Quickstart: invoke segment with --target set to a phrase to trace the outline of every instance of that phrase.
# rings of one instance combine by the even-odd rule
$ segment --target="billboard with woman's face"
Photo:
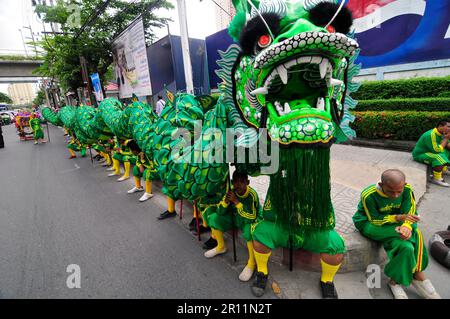
[[[138,19],[113,41],[113,60],[115,71],[115,76],[119,89],[119,94],[120,98],[129,98],[134,94],[137,96],[143,96],[152,95],[150,76],[147,57],[143,24],[142,19]]]

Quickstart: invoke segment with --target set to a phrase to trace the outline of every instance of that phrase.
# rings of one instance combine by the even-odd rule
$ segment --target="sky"
[[[42,24],[32,10],[31,0],[0,0],[0,54],[25,54],[26,49],[28,54],[32,54],[31,48],[25,45],[24,48],[24,42],[30,41],[31,35],[30,29],[24,27],[31,27],[35,34],[42,32],[43,30]],[[203,39],[207,36],[218,31],[216,30],[215,11],[215,4],[210,0],[186,0],[186,6],[189,37]],[[171,18],[173,22],[169,23],[169,27],[171,34],[180,35],[177,5],[177,0],[168,0],[174,5],[175,9],[171,10],[161,10],[155,11],[158,15]],[[162,28],[156,31],[157,39],[161,38],[167,35],[167,28]],[[7,88],[8,84],[0,84],[0,92],[7,93]],[[46,27],[48,32],[50,27]],[[22,34],[24,38],[22,41]]]

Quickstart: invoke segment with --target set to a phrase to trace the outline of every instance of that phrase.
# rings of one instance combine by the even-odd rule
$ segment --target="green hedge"
[[[402,80],[390,80],[380,81],[362,82],[362,84],[358,91],[352,94],[352,97],[357,100],[389,99],[396,98],[413,98],[438,97],[443,92],[450,91],[450,76],[446,77],[438,78],[422,78]]]
[[[377,112],[368,111],[366,112],[354,112],[356,119],[350,126],[355,129],[357,137],[372,139],[389,139],[400,140],[417,141],[422,134],[428,130],[435,127],[439,120],[444,119],[450,119],[450,112],[397,112],[393,111]]]
[[[445,97],[450,98],[450,91],[445,91],[447,92],[442,92],[437,96],[440,97]]]
[[[358,111],[387,111],[391,110],[400,111],[450,111],[450,97],[444,97],[440,98],[416,98],[408,99],[372,100],[364,100],[358,101],[358,104],[355,110]]]

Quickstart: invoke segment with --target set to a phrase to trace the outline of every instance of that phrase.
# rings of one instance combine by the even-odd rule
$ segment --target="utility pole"
[[[190,60],[189,42],[187,24],[186,11],[185,0],[177,0],[177,5],[179,14],[180,28],[181,39],[183,60],[185,76],[186,88],[186,92],[190,94],[194,94],[194,90],[193,81],[191,59]]]

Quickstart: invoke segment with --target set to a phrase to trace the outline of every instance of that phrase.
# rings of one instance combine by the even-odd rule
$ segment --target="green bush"
[[[437,96],[439,97],[443,97],[443,98],[445,97],[450,98],[450,91],[444,91],[446,92],[442,92]]]
[[[355,120],[350,126],[356,131],[357,137],[372,139],[389,139],[400,140],[417,141],[422,134],[430,129],[434,128],[440,119],[450,119],[450,112],[398,112],[392,111],[378,112],[368,111],[366,112],[354,112]]]
[[[417,98],[407,99],[371,100],[364,100],[358,101],[358,104],[355,110],[358,111],[387,111],[391,110],[400,111],[450,111],[450,97],[443,97],[439,98]]]
[[[446,77],[436,78],[422,78],[402,80],[388,80],[382,81],[362,82],[362,84],[358,91],[352,94],[352,97],[357,100],[389,99],[398,98],[415,98],[434,97],[438,97],[441,93],[450,91],[450,76]]]

